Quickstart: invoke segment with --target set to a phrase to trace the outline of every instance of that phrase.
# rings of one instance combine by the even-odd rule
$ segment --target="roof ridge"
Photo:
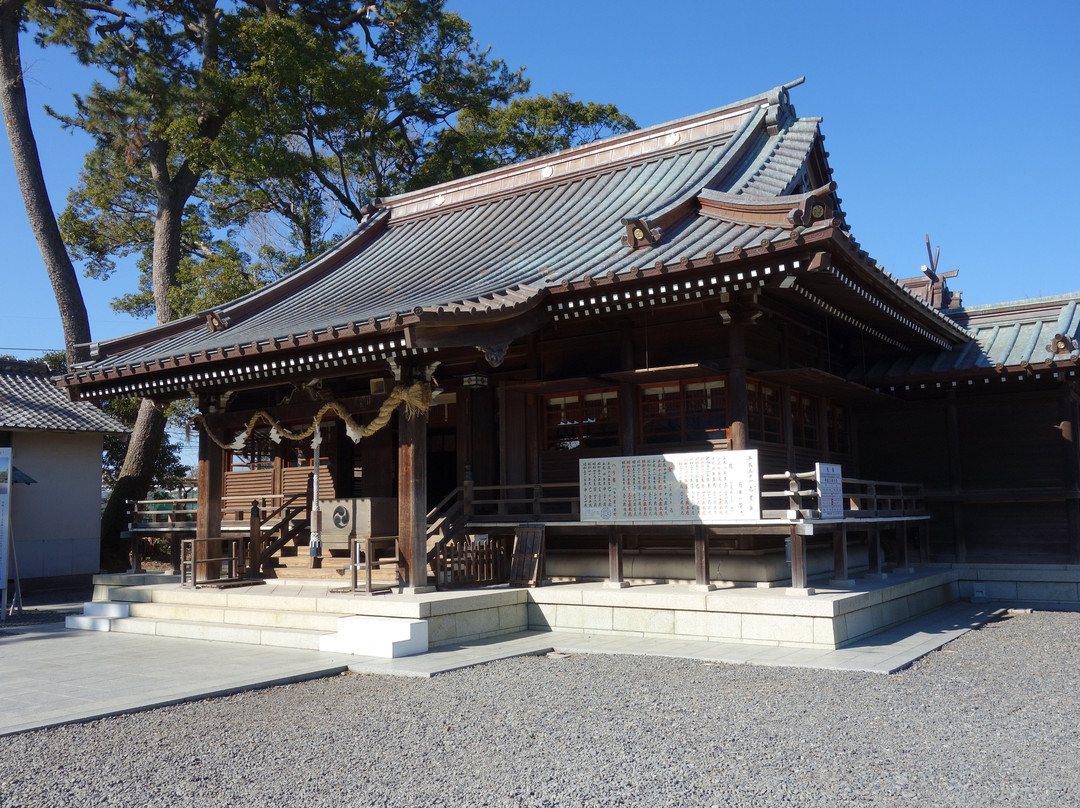
[[[0,360],[0,372],[7,373],[32,373],[40,375],[49,375],[53,372],[46,362],[38,360],[22,360],[14,358],[5,358]]]
[[[548,181],[555,183],[646,162],[649,158],[705,145],[721,136],[729,136],[743,128],[743,120],[758,110],[764,110],[766,124],[781,120],[785,126],[795,114],[788,101],[787,89],[801,83],[800,79],[757,95],[710,110],[614,136],[597,141],[426,188],[376,200],[377,206],[390,209],[397,220],[460,204],[498,198],[521,190],[542,187]]]

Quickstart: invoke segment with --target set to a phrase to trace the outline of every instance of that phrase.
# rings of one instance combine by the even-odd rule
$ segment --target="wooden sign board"
[[[820,518],[825,519],[842,519],[844,515],[844,501],[842,489],[842,473],[841,466],[836,464],[815,463],[815,474],[817,481]]]
[[[721,522],[757,521],[760,517],[760,482],[757,451],[751,450],[579,459],[581,521],[619,524],[658,523],[711,524]]]

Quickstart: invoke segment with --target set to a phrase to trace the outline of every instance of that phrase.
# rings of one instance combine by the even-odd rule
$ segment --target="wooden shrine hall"
[[[795,83],[707,112],[374,203],[355,233],[286,278],[217,309],[92,346],[92,360],[61,379],[74,401],[146,396],[161,403],[190,398],[198,403],[200,433],[196,538],[210,542],[234,533],[253,536],[248,567],[259,573],[274,549],[296,541],[327,563],[350,563],[341,524],[355,524],[354,536],[387,539],[406,585],[416,590],[445,582],[478,546],[504,546],[523,525],[544,525],[546,575],[566,579],[639,579],[775,585],[911,563],[1080,564],[1077,432],[1079,294],[967,309],[935,266],[906,281],[888,274],[860,247],[846,223],[817,118],[799,118],[788,96]],[[671,499],[649,500],[645,478],[612,494],[624,516],[587,502],[580,471],[607,460],[732,454],[751,452],[761,499],[748,514],[673,512]],[[842,472],[840,517],[825,519],[818,467]],[[720,489],[696,478],[698,502],[719,502]],[[852,512],[881,517],[847,531],[839,526]],[[817,519],[820,530],[798,532],[794,523]]]

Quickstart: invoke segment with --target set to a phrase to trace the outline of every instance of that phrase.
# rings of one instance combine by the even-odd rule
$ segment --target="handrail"
[[[243,564],[241,542],[236,539],[184,539],[181,546],[181,585],[186,588],[195,588],[201,583],[216,583],[239,580]],[[227,549],[224,555],[196,558],[196,546],[201,545],[207,546],[220,541]],[[223,573],[213,577],[208,574],[204,577],[199,575],[199,568],[209,569],[212,564],[220,564],[219,570]]]
[[[456,497],[464,491],[463,486],[458,486],[449,493],[436,505],[428,512],[426,516],[429,522],[435,517]]]

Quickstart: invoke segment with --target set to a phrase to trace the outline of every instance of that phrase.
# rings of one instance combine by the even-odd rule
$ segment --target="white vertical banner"
[[[0,611],[6,604],[10,534],[10,494],[13,482],[12,448],[0,448],[0,589],[4,596],[0,601]]]

